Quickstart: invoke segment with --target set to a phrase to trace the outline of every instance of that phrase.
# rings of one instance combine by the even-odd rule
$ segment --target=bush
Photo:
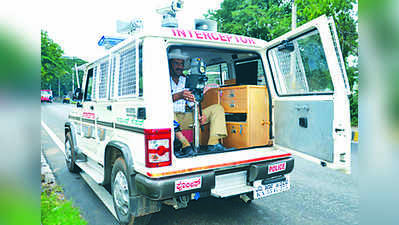
[[[62,188],[59,186],[42,185],[43,190],[41,194],[41,219],[42,225],[51,225],[55,224],[60,225],[71,225],[69,224],[78,225],[87,225],[87,222],[81,218],[80,213],[78,209],[72,206],[72,202],[64,199],[64,196],[62,192]]]
[[[353,94],[351,95],[349,99],[350,103],[350,110],[351,122],[351,126],[358,126],[358,90],[355,90]]]

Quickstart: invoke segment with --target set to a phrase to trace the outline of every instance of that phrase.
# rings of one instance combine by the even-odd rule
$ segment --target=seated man
[[[168,56],[170,68],[170,74],[172,95],[174,106],[175,119],[180,125],[182,130],[189,129],[193,122],[193,113],[191,109],[194,105],[195,98],[193,94],[188,90],[185,89],[186,78],[183,74],[184,67],[184,63],[189,57],[183,53],[181,49],[174,49],[169,52]],[[208,143],[208,151],[222,151],[226,149],[219,143],[219,139],[226,137],[227,135],[224,110],[222,106],[218,104],[214,104],[202,110],[202,117],[199,118],[201,125],[210,123],[210,131]],[[188,141],[181,140],[184,148],[188,146]]]

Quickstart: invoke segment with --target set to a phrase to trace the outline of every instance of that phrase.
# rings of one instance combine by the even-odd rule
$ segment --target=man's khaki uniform
[[[202,110],[203,115],[205,115],[206,119],[205,124],[210,123],[210,131],[209,136],[208,145],[214,145],[219,143],[218,140],[222,138],[227,137],[227,132],[226,127],[224,110],[222,106],[218,104],[214,104]],[[193,112],[186,112],[184,113],[178,112],[173,115],[175,115],[175,119],[180,125],[182,129],[192,129],[191,124],[192,126],[194,122],[193,117]]]

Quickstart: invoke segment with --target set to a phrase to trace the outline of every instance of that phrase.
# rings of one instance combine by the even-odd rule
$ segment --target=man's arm
[[[191,92],[187,90],[183,90],[183,91],[176,93],[172,95],[173,101],[174,102],[178,100],[183,99],[188,101],[193,102],[195,101],[195,97],[194,96]]]

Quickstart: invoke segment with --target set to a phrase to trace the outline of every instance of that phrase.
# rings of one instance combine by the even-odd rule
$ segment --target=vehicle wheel
[[[112,173],[111,177],[112,177],[111,189],[115,211],[119,220],[120,224],[127,225],[145,225],[149,223],[152,214],[140,217],[136,217],[132,216],[131,212],[131,208],[129,198],[131,196],[132,190],[130,176],[127,175],[127,166],[125,160],[120,156],[115,162],[112,169]]]
[[[66,134],[65,141],[65,154],[66,164],[69,171],[73,173],[77,173],[80,172],[80,168],[75,164],[76,154],[74,150],[70,131]]]

